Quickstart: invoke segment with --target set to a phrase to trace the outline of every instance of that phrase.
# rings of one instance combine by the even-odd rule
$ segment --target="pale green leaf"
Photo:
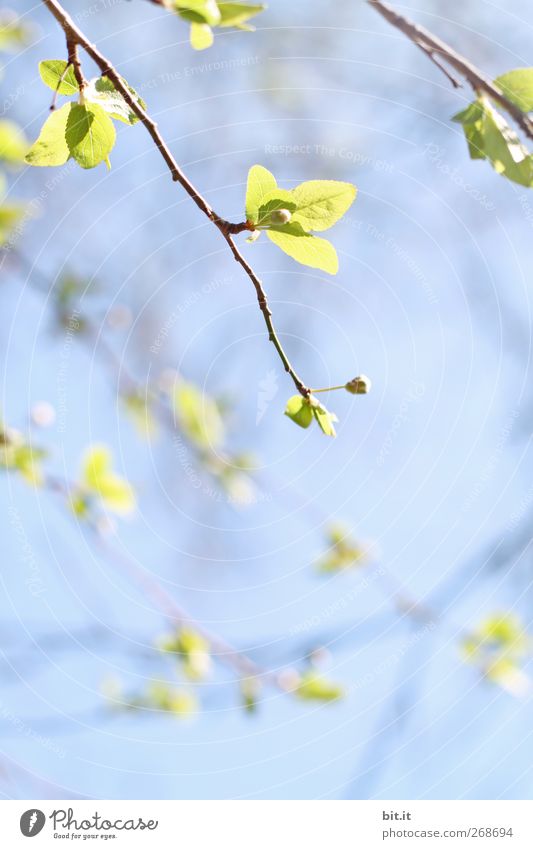
[[[66,138],[70,153],[82,168],[89,169],[106,160],[114,145],[116,136],[113,123],[102,107],[94,103],[88,103],[82,105],[72,104],[66,127]]]
[[[313,419],[313,414],[308,400],[301,395],[298,394],[293,396],[288,400],[284,414],[301,427],[306,429],[310,425]]]
[[[196,23],[204,23],[213,26],[218,24],[222,18],[216,0],[175,0],[174,6],[180,16],[186,20]]]
[[[496,78],[494,82],[501,90],[509,100],[525,113],[533,111],[533,67],[527,68],[519,68],[508,72]]]
[[[85,100],[97,104],[113,118],[127,124],[135,124],[139,119],[125,99],[121,92],[117,91],[113,82],[106,75],[90,80],[84,92]],[[146,109],[146,104],[134,89],[122,78],[122,83],[126,86],[130,94],[140,107]]]
[[[192,22],[190,28],[190,43],[194,50],[203,50],[212,46],[214,39],[213,33],[211,27],[205,23]]]
[[[66,140],[66,128],[72,105],[68,103],[51,114],[46,121],[36,142],[32,145],[25,158],[28,163],[34,166],[58,166],[63,164],[70,158],[70,150]]]
[[[24,214],[24,206],[0,205],[0,246],[8,242],[17,224],[22,218]]]
[[[218,5],[220,13],[220,21],[219,26],[224,27],[236,26],[238,27],[246,22],[250,19],[266,9],[266,5],[262,4],[255,4],[228,2],[219,2]]]
[[[483,122],[484,152],[497,172],[502,174],[512,181],[524,186],[529,187],[533,185],[533,158],[500,113],[487,103],[485,107],[485,112]]]
[[[321,404],[318,403],[312,406],[312,412],[318,424],[325,435],[335,437],[336,433],[334,426],[334,423],[338,421],[337,416],[329,411]]]
[[[12,51],[21,47],[28,43],[31,35],[31,28],[19,18],[14,12],[9,9],[2,9],[0,12],[0,50],[5,51]]]
[[[79,86],[74,73],[73,67],[63,60],[44,60],[39,63],[39,71],[42,81],[51,89],[59,94],[70,96],[75,95],[79,90]]]
[[[259,210],[267,195],[275,189],[277,185],[276,180],[272,174],[265,168],[259,165],[255,165],[250,168],[248,175],[245,207],[247,220],[255,224],[258,220]]]
[[[333,275],[338,272],[338,257],[335,249],[329,241],[305,232],[300,223],[292,222],[282,227],[273,227],[266,231],[269,238],[287,254],[297,261],[304,265],[319,269]]]
[[[357,191],[355,186],[345,182],[329,180],[314,180],[302,183],[291,191],[291,195],[296,205],[296,209],[293,215],[293,221],[301,223],[305,230],[322,231],[329,229],[345,214],[355,199]]]

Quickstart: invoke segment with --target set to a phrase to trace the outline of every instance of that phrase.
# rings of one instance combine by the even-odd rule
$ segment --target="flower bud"
[[[271,223],[275,225],[282,225],[286,224],[290,221],[292,216],[291,212],[287,209],[280,209],[278,210],[274,210],[271,214]]]
[[[372,385],[371,381],[366,375],[361,375],[356,377],[351,380],[345,385],[345,389],[352,394],[367,394],[370,390]]]

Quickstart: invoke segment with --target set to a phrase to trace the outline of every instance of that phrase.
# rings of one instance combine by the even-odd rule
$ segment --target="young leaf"
[[[355,199],[357,191],[355,186],[349,183],[330,180],[315,180],[302,183],[292,190],[291,195],[296,207],[292,220],[301,224],[305,230],[322,231],[329,229],[345,214]]]
[[[259,165],[255,165],[250,168],[248,175],[245,206],[246,215],[246,219],[256,225],[259,215],[259,209],[265,201],[266,196],[271,192],[277,188],[277,182],[273,175],[265,168]]]
[[[521,68],[510,71],[496,78],[494,82],[501,90],[507,98],[525,113],[533,111],[533,68]]]
[[[294,259],[304,265],[319,269],[333,275],[338,272],[338,257],[335,249],[329,241],[306,232],[298,222],[291,223],[280,227],[274,226],[267,230],[268,237],[282,250]]]
[[[329,436],[336,437],[336,432],[333,423],[338,421],[337,416],[333,413],[329,412],[321,403],[316,405],[312,405],[312,412],[318,424],[325,435]]]
[[[117,91],[112,81],[106,75],[90,80],[84,92],[85,100],[97,104],[113,118],[127,124],[134,124],[139,120],[138,116],[133,111],[120,92]],[[145,110],[146,104],[138,94],[126,81],[122,79],[123,82],[136,102]]]
[[[89,169],[106,160],[114,145],[116,136],[114,125],[102,107],[94,103],[88,102],[84,105],[70,104],[70,112],[67,121],[65,135],[70,153],[82,168]]]
[[[24,213],[24,208],[21,206],[16,206],[0,205],[0,246],[4,245],[9,239],[16,224],[22,217]]]
[[[500,113],[487,103],[485,107],[485,113],[483,122],[484,152],[497,172],[502,174],[512,181],[524,186],[529,187],[533,185],[533,158]]]
[[[301,395],[297,394],[289,399],[286,406],[285,413],[290,419],[303,428],[308,428],[313,419],[313,415],[309,401]]]
[[[186,20],[196,23],[204,23],[211,26],[216,25],[221,21],[221,15],[216,0],[175,0],[174,5],[179,15]]]
[[[474,159],[488,159],[496,171],[515,182],[528,187],[533,186],[533,158],[503,117],[490,103],[486,98],[479,98],[462,112],[454,116],[452,120],[462,123],[468,145],[470,156]]]
[[[212,46],[214,39],[213,33],[211,27],[206,23],[192,22],[190,28],[190,43],[194,50],[203,50]]]
[[[245,24],[248,20],[266,9],[266,5],[260,4],[255,4],[228,2],[218,2],[220,17],[219,27],[229,27],[233,26],[245,29],[253,29],[253,27]]]
[[[69,66],[67,62],[63,60],[44,60],[39,63],[39,71],[42,81],[51,89],[59,94],[70,96],[75,95],[79,90],[79,85],[76,79],[72,65]]]
[[[66,128],[72,104],[68,103],[58,110],[54,111],[48,118],[42,128],[39,136],[26,155],[25,161],[34,166],[58,166],[63,164],[70,158],[70,150],[66,140]]]

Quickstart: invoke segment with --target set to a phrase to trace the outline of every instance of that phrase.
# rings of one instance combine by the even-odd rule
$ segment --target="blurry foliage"
[[[42,449],[35,447],[25,440],[20,432],[11,428],[7,428],[0,424],[0,463],[5,469],[19,472],[28,483],[38,486],[43,483],[43,474],[40,462],[46,457],[46,452]]]
[[[85,454],[82,467],[82,479],[71,496],[71,506],[76,515],[82,518],[87,517],[95,503],[114,513],[121,515],[127,515],[133,512],[136,506],[136,500],[133,488],[127,481],[112,470],[112,455],[109,449],[104,445],[94,445],[89,448]]]
[[[338,700],[344,696],[344,691],[342,687],[330,681],[323,677],[312,669],[303,674],[300,679],[295,691],[297,696],[303,700],[311,701],[330,702]]]
[[[522,695],[529,690],[530,684],[528,676],[523,672],[521,667],[530,654],[533,644],[518,616],[504,612],[487,618],[463,640],[462,649],[467,660],[477,666],[488,680],[498,684],[515,695]]]
[[[317,561],[316,568],[320,573],[333,573],[365,565],[369,558],[368,549],[350,537],[349,531],[344,525],[334,524],[328,528],[326,538],[328,548],[326,553]]]
[[[194,681],[203,680],[209,676],[212,666],[211,657],[209,651],[209,644],[205,638],[191,627],[183,627],[177,630],[175,634],[163,638],[157,645],[162,652],[174,655],[178,660],[181,668],[186,677]]]

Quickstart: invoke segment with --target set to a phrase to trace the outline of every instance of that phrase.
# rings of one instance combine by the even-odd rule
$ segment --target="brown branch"
[[[423,27],[418,25],[397,13],[393,8],[380,0],[367,0],[390,24],[398,29],[405,35],[418,47],[431,56],[432,60],[437,56],[446,63],[464,78],[475,92],[481,91],[488,95],[502,107],[513,119],[529,139],[533,139],[533,121],[523,112],[489,79],[478,69],[446,43]],[[450,79],[450,73],[442,67],[437,63]]]
[[[106,57],[90,42],[57,0],[41,0],[62,28],[67,42],[67,49],[81,47],[96,64],[104,76],[108,77],[122,96],[132,111],[145,126],[166,164],[174,181],[179,183],[196,205],[219,230],[230,248],[235,259],[241,266],[252,282],[256,291],[259,305],[268,330],[269,340],[273,342],[285,369],[302,395],[308,396],[310,391],[293,368],[284,351],[273,324],[267,298],[261,282],[233,241],[230,235],[253,229],[253,225],[248,222],[234,224],[217,215],[206,200],[189,180],[179,166],[159,131],[157,125],[132,95],[117,71]],[[75,60],[76,49],[69,58],[76,70]]]

